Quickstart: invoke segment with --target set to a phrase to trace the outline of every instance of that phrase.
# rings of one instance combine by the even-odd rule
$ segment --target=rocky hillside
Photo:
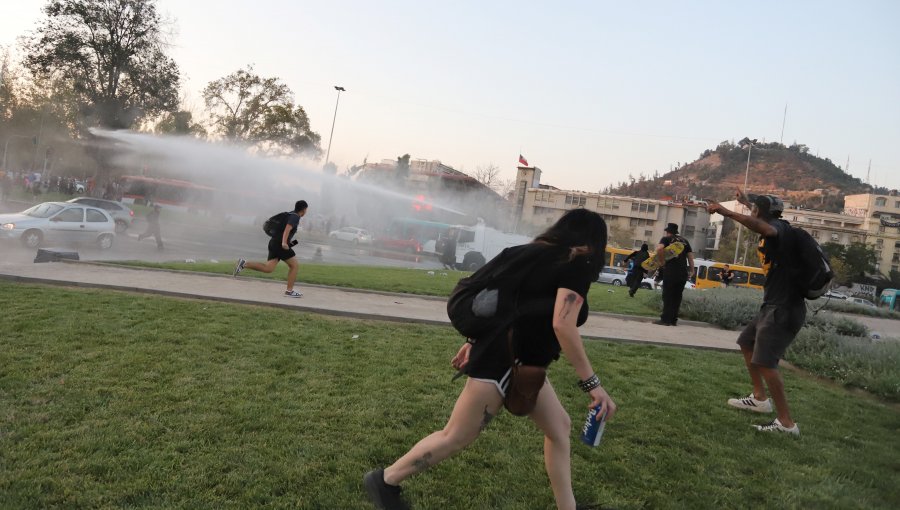
[[[722,142],[713,150],[707,150],[695,161],[684,165],[668,173],[647,178],[642,176],[602,191],[609,194],[653,198],[679,199],[683,197],[694,197],[698,199],[731,200],[736,189],[743,188],[747,166],[747,148],[753,143],[750,158],[748,188],[751,193],[771,193],[780,196],[791,205],[838,212],[842,208],[844,195],[869,192],[873,189],[857,178],[850,176],[828,159],[823,159],[809,153],[806,145],[794,145],[787,147],[779,143],[759,143],[746,139],[738,143]]]

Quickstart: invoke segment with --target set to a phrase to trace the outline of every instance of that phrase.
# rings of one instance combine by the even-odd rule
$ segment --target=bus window
[[[751,273],[750,275],[749,282],[751,285],[764,286],[766,279],[766,275],[759,273]]]
[[[618,253],[614,253],[616,254],[613,254],[613,264],[611,264],[615,267],[620,267],[620,268],[625,266],[625,262],[624,261],[627,256],[628,255]]]
[[[697,278],[701,279],[706,279],[707,277],[707,266],[700,266],[699,270],[697,273]]]
[[[733,270],[734,278],[733,276],[732,284],[744,284],[748,282],[748,273],[745,271]]]
[[[711,281],[721,282],[721,276],[722,268],[716,267],[710,267],[709,270],[707,279]]]

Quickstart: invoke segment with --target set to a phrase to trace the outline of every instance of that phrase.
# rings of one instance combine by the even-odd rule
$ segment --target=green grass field
[[[240,508],[365,509],[360,477],[369,468],[389,463],[425,434],[442,426],[462,383],[452,381],[449,360],[461,341],[450,328],[329,318],[282,310],[90,290],[0,283],[4,325],[0,349],[0,508]],[[739,354],[591,341],[586,348],[607,389],[621,407],[598,449],[573,443],[573,476],[578,500],[616,508],[896,508],[900,499],[900,411],[895,407],[789,371],[784,375],[802,438],[762,435],[749,426],[766,418],[727,408],[725,398],[749,391]],[[418,509],[552,509],[552,498],[543,469],[539,431],[527,420],[502,413],[469,450],[407,483],[407,496]],[[573,440],[586,409],[586,399],[574,386],[575,374],[564,361],[553,365],[549,376],[574,420]]]

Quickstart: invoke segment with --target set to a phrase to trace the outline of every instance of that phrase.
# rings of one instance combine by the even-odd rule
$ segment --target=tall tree
[[[202,93],[213,131],[227,140],[249,143],[264,152],[272,154],[290,154],[305,153],[317,158],[321,155],[320,135],[312,130],[305,110],[300,106],[294,106],[292,91],[277,78],[263,78],[253,72],[252,65],[209,83]]]
[[[177,110],[180,73],[177,64],[164,52],[163,23],[153,0],[50,0],[43,9],[46,18],[41,26],[24,41],[25,64],[35,75],[65,81],[72,89],[85,125],[112,128],[129,128],[144,117]]]

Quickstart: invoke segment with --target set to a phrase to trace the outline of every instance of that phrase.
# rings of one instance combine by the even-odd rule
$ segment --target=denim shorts
[[[783,357],[786,350],[804,324],[806,315],[806,305],[804,300],[797,304],[791,305],[763,305],[757,315],[744,329],[739,336],[737,342],[742,348],[753,350],[752,363],[767,368],[777,368],[779,362]]]

